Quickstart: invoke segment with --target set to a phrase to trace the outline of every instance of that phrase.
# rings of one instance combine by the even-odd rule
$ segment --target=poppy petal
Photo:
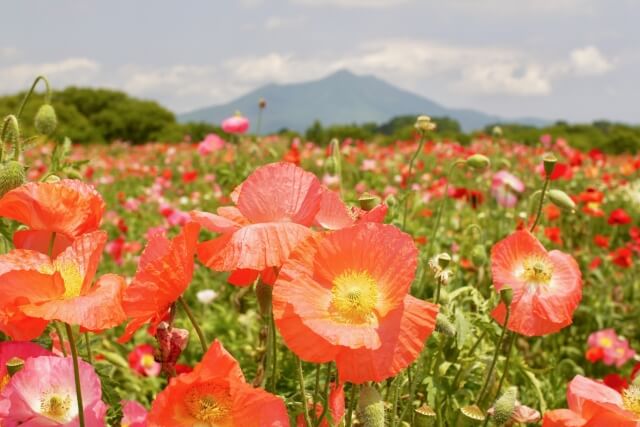
[[[39,252],[43,254],[49,254],[51,241],[53,232],[44,230],[19,230],[14,233],[13,238],[14,246],[18,249],[27,249]],[[54,258],[71,245],[72,239],[60,233],[58,233],[55,238],[53,247],[51,251],[51,257]]]

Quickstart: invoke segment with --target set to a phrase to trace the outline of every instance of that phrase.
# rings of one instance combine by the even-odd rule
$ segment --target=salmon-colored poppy
[[[582,293],[582,277],[578,265],[572,256],[557,250],[547,251],[539,241],[528,231],[521,230],[515,232],[495,245],[492,250],[491,263],[494,286],[498,292],[505,287],[513,288],[513,299],[510,307],[511,312],[507,328],[513,331],[528,336],[540,336],[556,332],[572,323],[572,316],[581,299]],[[491,314],[499,323],[504,324],[506,312],[505,304],[501,303]]]
[[[14,235],[14,244],[16,248],[35,250],[48,255],[52,233],[56,233],[53,249],[52,256],[56,256],[69,246],[73,240],[83,234],[97,230],[100,224],[105,208],[104,201],[98,192],[92,186],[76,180],[62,180],[56,183],[36,182],[27,183],[5,194],[0,201],[0,217],[12,219],[28,226],[28,230],[17,231]]]
[[[147,417],[147,426],[152,427],[222,426],[229,427],[253,427],[263,426],[284,427],[289,425],[288,415],[282,399],[263,390],[254,388],[246,382],[238,363],[224,348],[217,339],[210,347],[200,363],[196,365],[192,372],[172,378],[167,388],[158,394]]]
[[[147,323],[151,324],[153,331],[166,315],[172,304],[184,293],[191,281],[194,267],[194,258],[200,226],[196,223],[190,221],[183,228],[180,234],[170,240],[166,237],[165,230],[157,229],[150,234],[148,243],[141,256],[137,272],[132,282],[126,289],[123,300],[123,306],[127,316],[132,319],[119,341],[128,341],[141,326]]]
[[[232,194],[232,198],[238,207],[223,207],[218,209],[216,214],[194,211],[191,216],[205,228],[222,235],[212,240],[201,243],[198,249],[198,257],[206,266],[216,271],[229,271],[244,270],[246,274],[250,273],[257,278],[257,272],[280,267],[297,244],[312,233],[310,228],[320,208],[322,193],[321,185],[316,176],[290,163],[274,163],[256,169]]]
[[[273,291],[273,308],[276,324],[288,347],[302,359],[311,362],[322,363],[334,360],[338,368],[340,380],[358,383],[369,381],[381,381],[396,374],[416,359],[434,328],[438,307],[408,295],[409,288],[414,277],[417,261],[417,250],[411,237],[392,226],[373,223],[363,223],[331,233],[324,237],[311,237],[299,245],[282,267]]]
[[[602,427],[606,426],[627,427],[640,427],[640,386],[632,385],[621,394],[608,386],[585,377],[578,375],[569,383],[567,391],[567,400],[569,409],[562,409],[550,411],[544,414],[543,427]]]
[[[338,193],[323,187],[322,192],[321,206],[315,218],[315,223],[328,230],[336,230],[354,225],[361,222],[383,222],[387,212],[388,208],[385,204],[380,204],[368,211],[355,207],[349,208],[341,199]]]
[[[92,284],[107,237],[105,231],[97,231],[79,236],[69,247],[53,259],[36,251],[17,249],[0,256],[0,329],[15,339],[30,340],[40,335],[49,321],[56,320],[79,326],[85,330],[97,332],[119,325],[126,318],[122,309],[122,296],[125,286],[124,279],[118,275],[108,274],[101,276],[94,286]]]

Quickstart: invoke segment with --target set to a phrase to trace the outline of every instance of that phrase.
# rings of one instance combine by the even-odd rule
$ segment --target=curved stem
[[[432,232],[429,242],[429,249],[431,248],[434,242],[440,224],[442,213],[444,209],[445,204],[448,199],[448,190],[450,182],[450,176],[455,168],[456,167],[461,164],[465,164],[465,160],[456,160],[451,166],[449,170],[446,175],[446,179],[447,181],[445,186],[443,198],[439,205],[435,223]]]
[[[93,365],[93,360],[91,347],[90,343],[89,334],[90,333],[86,332],[84,334],[86,348],[87,354],[87,359],[89,363]]]
[[[345,423],[345,427],[351,427],[352,423],[353,412],[355,407],[356,399],[356,393],[359,388],[359,386],[355,384],[351,384],[351,388],[349,404],[346,417]]]
[[[497,394],[499,396],[502,387],[505,379],[508,373],[508,371],[512,350],[517,334],[512,332],[511,335],[508,346],[504,369],[498,385]]]
[[[539,221],[542,211],[542,206],[543,208],[545,194],[547,190],[550,183],[550,179],[547,177],[543,186],[541,194],[537,212],[534,223],[533,224],[530,230],[531,233],[533,233]]]
[[[82,398],[81,383],[80,378],[78,356],[72,329],[70,325],[65,323],[66,330],[68,337],[69,342],[72,355],[76,392],[78,411],[78,415],[79,423],[80,427],[85,427],[84,408]]]
[[[505,336],[510,315],[510,307],[507,305],[506,310],[505,322],[499,339],[497,344],[495,348],[494,355],[488,372],[481,390],[476,401],[476,405],[480,406],[483,399],[489,383],[493,374],[502,345]]]
[[[25,95],[19,107],[16,117],[19,119],[22,113],[27,102],[33,93],[38,82],[42,80],[45,84],[46,88],[45,97],[45,103],[50,103],[51,99],[51,90],[49,82],[47,78],[42,75],[38,75],[34,81],[30,89]]]
[[[299,389],[301,396],[302,401],[304,418],[306,427],[312,427],[311,419],[310,419],[305,390],[303,370],[302,369],[302,363],[300,358],[296,356],[296,365],[299,385]]]
[[[329,396],[331,379],[332,369],[332,363],[328,361],[327,368],[326,377],[324,387],[324,399],[325,404],[323,406],[322,412],[315,422],[315,427],[319,426],[324,418],[328,410],[329,404]],[[338,421],[336,420],[332,420],[333,422]],[[315,407],[314,410],[315,412]]]
[[[406,227],[406,220],[408,207],[408,203],[409,195],[411,191],[411,187],[410,187],[413,169],[415,161],[420,153],[422,152],[426,138],[424,134],[420,138],[418,146],[416,150],[410,159],[409,168],[407,179],[407,184],[409,188],[408,191],[410,192],[405,197],[403,208],[403,214],[402,229],[404,230]]]
[[[204,353],[206,353],[208,349],[207,342],[203,333],[198,323],[190,309],[187,304],[181,295],[178,299],[181,306],[187,315],[198,336],[201,345]]]

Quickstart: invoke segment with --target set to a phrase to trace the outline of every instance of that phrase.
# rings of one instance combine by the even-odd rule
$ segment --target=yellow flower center
[[[370,323],[375,317],[374,310],[377,304],[379,292],[377,284],[370,274],[364,271],[358,271],[348,270],[337,276],[333,281],[331,305],[337,320],[342,323],[355,324]]]
[[[150,354],[146,354],[142,356],[141,363],[143,367],[148,369],[152,367],[154,365],[155,361],[154,356]]]
[[[545,259],[538,257],[530,257],[524,261],[524,266],[523,277],[526,282],[539,285],[548,285],[551,279],[553,272],[553,266]]]
[[[624,390],[622,394],[623,406],[625,409],[639,417],[640,417],[640,386],[636,385],[631,385],[628,389]]]
[[[206,383],[194,387],[188,392],[185,398],[185,405],[189,414],[197,420],[202,422],[209,426],[223,426],[229,424],[232,406],[231,396],[229,394],[228,389],[215,384]]]
[[[41,399],[40,410],[41,414],[57,422],[65,422],[69,421],[69,416],[72,402],[70,396],[62,396],[56,393],[51,393]]]
[[[39,271],[45,274],[53,274],[57,271],[61,276],[64,283],[65,289],[63,296],[64,299],[74,298],[79,296],[81,291],[84,279],[77,264],[70,260],[55,260],[52,266],[47,265],[43,266]]]
[[[610,348],[613,344],[612,340],[608,337],[601,337],[599,341],[600,346],[604,347],[605,348]]]

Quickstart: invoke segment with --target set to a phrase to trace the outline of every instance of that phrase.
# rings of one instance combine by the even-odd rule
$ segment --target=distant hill
[[[263,97],[267,102],[267,108],[263,117],[262,132],[276,132],[283,128],[304,132],[315,120],[319,120],[325,125],[374,122],[383,123],[396,116],[410,114],[426,114],[439,117],[448,116],[458,121],[464,131],[471,131],[496,122],[506,122],[542,126],[549,122],[544,120],[528,118],[506,120],[500,117],[469,109],[455,109],[445,107],[426,98],[396,87],[376,77],[369,75],[360,76],[346,70],[340,70],[322,79],[292,84],[269,84],[252,91],[226,104],[199,109],[178,116],[179,122],[200,121],[218,124],[236,111],[240,111],[255,124],[258,113],[258,100]]]

